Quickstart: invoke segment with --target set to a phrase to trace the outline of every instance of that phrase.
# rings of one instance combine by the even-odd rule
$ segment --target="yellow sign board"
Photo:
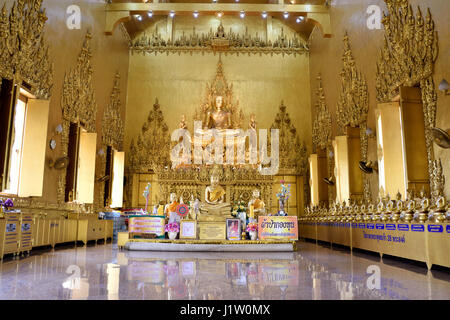
[[[258,222],[258,236],[259,240],[266,240],[270,239],[277,240],[298,240],[298,224],[296,216],[260,216]]]
[[[131,216],[129,220],[129,233],[142,233],[155,234],[159,237],[164,237],[165,233],[165,216],[150,216],[144,215],[146,216]]]

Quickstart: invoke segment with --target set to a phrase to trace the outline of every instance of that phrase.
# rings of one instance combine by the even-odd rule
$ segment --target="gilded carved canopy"
[[[44,38],[44,26],[47,19],[44,9],[41,8],[42,0],[15,0],[8,16],[8,12],[4,4],[0,16],[0,78],[13,79],[20,84],[23,81],[31,87],[31,92],[37,97],[41,99],[49,99],[51,95],[51,91],[53,83],[53,65],[50,60],[49,55],[49,48]]]

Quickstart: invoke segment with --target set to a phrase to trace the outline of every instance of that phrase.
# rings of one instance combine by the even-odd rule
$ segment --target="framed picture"
[[[230,240],[241,240],[241,220],[239,219],[227,219],[226,222],[227,239]]]
[[[180,223],[180,239],[197,239],[197,221],[193,220],[181,220]]]

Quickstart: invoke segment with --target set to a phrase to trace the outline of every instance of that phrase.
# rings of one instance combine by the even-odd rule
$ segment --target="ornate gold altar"
[[[170,193],[176,193],[186,203],[194,198],[205,202],[204,194],[213,169],[212,165],[197,165],[193,155],[189,164],[185,163],[174,168],[172,166],[169,147],[163,148],[161,146],[175,146],[178,142],[171,142],[169,129],[166,123],[157,99],[151,111],[138,136],[132,139],[128,157],[127,176],[129,181],[126,187],[126,206],[131,207],[138,207],[143,204],[140,193],[150,181],[151,204],[155,204],[168,201]],[[220,184],[225,190],[225,197],[224,202],[231,203],[241,200],[247,202],[251,199],[252,191],[258,188],[261,192],[261,198],[265,203],[267,208],[274,211],[279,208],[276,200],[277,184],[284,180],[292,185],[292,197],[289,204],[289,215],[298,215],[298,208],[304,208],[304,199],[308,192],[307,181],[303,178],[307,171],[307,152],[305,144],[300,142],[300,138],[291,120],[283,101],[270,129],[279,129],[279,172],[275,175],[262,175],[259,171],[260,163],[252,164],[248,163],[249,154],[247,143],[245,154],[246,164],[218,164],[218,173]],[[233,86],[227,82],[220,57],[215,77],[206,87],[206,93],[205,97],[197,109],[192,111],[194,121],[201,121],[204,129],[215,128],[219,130],[256,130],[256,120],[254,115],[250,115],[250,122],[248,126],[243,126],[244,112],[233,96]],[[185,115],[180,115],[181,120],[179,128],[193,131],[194,127],[187,124]],[[267,150],[271,149],[270,143],[271,139],[269,134]],[[223,113],[224,117],[214,117]]]

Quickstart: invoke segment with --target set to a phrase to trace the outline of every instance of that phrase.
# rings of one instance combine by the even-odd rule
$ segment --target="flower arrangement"
[[[280,181],[281,185],[281,188],[279,192],[276,195],[278,199],[280,207],[279,214],[283,215],[285,214],[284,209],[291,194],[290,188],[291,190],[291,186],[289,183],[286,187],[284,179]]]
[[[249,223],[247,226],[246,231],[249,232],[256,232],[258,229],[258,225],[255,223]]]
[[[238,213],[245,212],[246,214],[247,208],[247,204],[243,201],[236,201],[232,207],[232,216],[234,217],[236,217],[240,214]]]
[[[174,232],[178,233],[180,231],[180,227],[178,223],[174,222],[172,223],[170,223],[165,226],[165,232]]]
[[[9,198],[7,200],[3,201],[3,199],[0,199],[0,205],[4,210],[8,210],[13,207],[14,207],[14,205],[13,201]]]

